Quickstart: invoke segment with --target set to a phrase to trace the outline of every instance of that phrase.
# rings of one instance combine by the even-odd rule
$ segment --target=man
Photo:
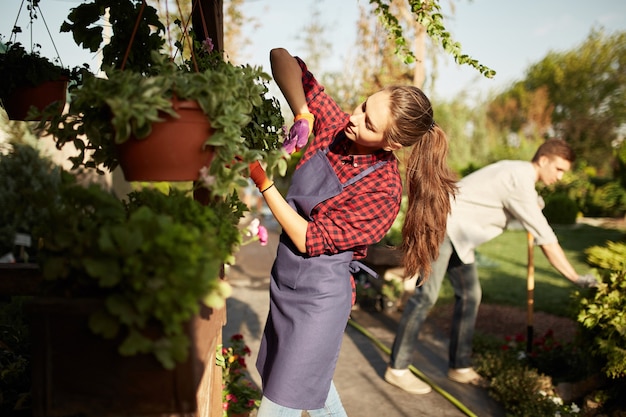
[[[390,365],[385,374],[385,381],[408,392],[419,394],[430,392],[430,387],[408,371],[412,354],[421,326],[437,299],[444,276],[447,272],[455,293],[455,302],[449,349],[449,366],[448,377],[456,382],[468,384],[482,384],[480,376],[471,366],[472,341],[475,323],[481,298],[481,290],[475,262],[475,248],[501,234],[510,220],[516,219],[531,233],[549,261],[563,276],[579,286],[591,286],[595,281],[592,275],[579,276],[567,259],[552,229],[543,215],[535,185],[539,181],[549,186],[560,180],[570,168],[575,159],[573,151],[565,141],[551,138],[540,146],[531,162],[505,160],[487,166],[463,178],[458,184],[458,193],[453,201],[447,225],[447,234],[441,245],[438,258],[433,262],[431,274],[406,303],[393,346]]]

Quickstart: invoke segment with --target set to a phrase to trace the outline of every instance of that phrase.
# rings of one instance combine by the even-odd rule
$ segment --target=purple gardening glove
[[[287,153],[292,154],[294,151],[299,150],[306,146],[314,124],[314,116],[310,113],[304,113],[295,116],[294,123],[290,129],[288,138],[283,143],[283,147]]]

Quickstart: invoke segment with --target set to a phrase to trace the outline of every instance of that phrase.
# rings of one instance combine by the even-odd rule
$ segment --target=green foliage
[[[124,69],[145,74],[153,74],[159,71],[154,67],[159,65],[151,51],[161,51],[165,43],[163,36],[165,29],[164,25],[160,22],[157,10],[152,7],[144,7],[143,0],[93,0],[92,2],[82,3],[71,9],[67,19],[60,28],[61,32],[71,32],[77,45],[81,46],[93,53],[102,52],[101,68],[109,67],[121,69],[124,62],[124,56],[128,53]],[[107,10],[111,30],[110,37],[105,43],[103,28],[99,21]]]
[[[626,291],[626,271],[624,259],[626,259],[626,245],[622,242],[607,242],[605,247],[592,247],[587,250],[588,260],[591,264],[599,268],[602,281],[591,293],[579,295],[581,308],[577,319],[588,330],[589,338],[593,340],[594,346],[594,353],[605,360],[604,373],[611,378],[626,380],[626,299],[624,295]]]
[[[461,65],[465,64],[474,68],[487,78],[493,78],[495,75],[495,71],[481,64],[476,60],[467,55],[462,53],[461,46],[458,42],[454,42],[450,34],[445,28],[443,22],[443,18],[438,1],[429,2],[420,0],[409,0],[409,4],[411,11],[417,22],[424,26],[427,34],[433,39],[439,42],[443,49],[452,56],[457,63]],[[415,59],[404,37],[402,28],[398,20],[390,11],[388,2],[380,0],[370,0],[370,3],[375,5],[375,12],[379,17],[389,33],[390,37],[394,39],[396,46],[396,53],[401,54],[407,64],[412,63]]]
[[[585,213],[591,217],[623,217],[626,213],[626,190],[619,181],[612,181],[599,185],[591,184],[590,189],[585,200]]]
[[[0,84],[0,98],[6,100],[15,89],[19,87],[32,87],[47,81],[57,80],[66,77],[69,81],[71,70],[66,69],[45,57],[41,56],[37,50],[28,53],[20,43],[13,43],[9,42],[5,52],[0,54],[0,76],[2,80]]]
[[[391,278],[393,279],[383,280],[382,282],[380,291],[382,296],[391,301],[395,301],[399,300],[404,291],[403,283],[399,279],[395,279]]]
[[[626,244],[622,242],[617,242],[607,241],[604,246],[593,246],[584,251],[587,257],[587,261],[592,265],[603,270],[614,271],[622,271],[626,270]]]
[[[29,326],[24,318],[23,305],[27,298],[21,297],[12,297],[8,302],[0,302],[0,415],[6,416],[21,412],[25,416],[30,407],[31,393],[31,369],[30,362],[31,350]]]
[[[266,97],[270,76],[259,67],[236,66],[224,60],[221,53],[213,50],[210,41],[193,42],[195,60],[179,58],[177,62],[160,50],[162,44],[153,40],[152,33],[142,46],[143,51],[137,58],[136,65],[123,69],[119,68],[119,55],[125,50],[121,43],[109,44],[111,57],[103,63],[107,78],[90,77],[85,79],[83,88],[70,88],[70,105],[67,113],[54,117],[51,123],[38,126],[53,136],[59,147],[72,142],[80,153],[71,159],[75,167],[82,165],[91,168],[113,170],[118,164],[116,146],[132,137],[139,139],[146,138],[151,131],[153,123],[161,121],[166,114],[177,118],[172,99],[197,101],[210,122],[213,132],[204,145],[214,147],[215,156],[207,174],[215,180],[210,190],[214,195],[223,197],[246,185],[248,163],[257,160],[265,160],[270,177],[275,171],[284,176],[287,166],[281,145],[283,120],[278,100]],[[97,0],[98,7],[87,4],[75,18],[75,24],[67,28],[73,32],[75,39],[85,42],[91,49],[102,36],[90,32],[99,30],[90,26],[93,20],[104,13],[104,6],[111,3],[136,4],[141,2],[130,0]],[[148,5],[143,12],[140,27],[153,25],[156,11]],[[119,19],[111,21],[114,33],[124,33],[129,18],[119,15]],[[182,49],[183,41],[176,44]]]
[[[615,160],[611,143],[617,138],[620,126],[626,121],[626,108],[624,104],[626,89],[624,81],[624,56],[626,56],[626,32],[606,33],[602,30],[593,30],[581,44],[570,50],[562,52],[552,52],[539,62],[527,69],[524,87],[528,92],[547,87],[549,100],[552,107],[552,119],[555,135],[568,141],[579,156],[608,175]]]
[[[545,202],[545,208],[543,209],[543,213],[550,224],[572,224],[576,223],[578,212],[578,207],[576,203],[565,194],[560,193],[558,194],[552,194],[544,198]]]
[[[90,329],[108,339],[122,335],[123,341],[119,348],[121,354],[153,353],[167,370],[186,360],[189,343],[184,324],[197,314],[202,302],[212,307],[220,307],[231,291],[227,283],[219,279],[220,270],[240,241],[240,235],[237,227],[242,207],[232,198],[215,201],[209,206],[203,206],[181,191],[172,189],[168,196],[156,190],[145,189],[131,193],[126,204],[96,186],[86,188],[70,183],[62,188],[59,205],[51,208],[52,214],[49,224],[42,225],[39,234],[43,237],[43,245],[40,251],[40,263],[43,276],[49,283],[48,292],[54,294],[103,297],[105,307],[90,317]],[[163,333],[158,337],[148,337],[146,330],[155,327]]]
[[[223,417],[227,417],[244,414],[257,409],[260,405],[262,394],[261,390],[252,382],[248,373],[245,358],[251,354],[250,350],[246,344],[241,334],[234,334],[229,340],[230,346],[218,346],[216,358],[216,364],[222,368],[222,389]]]
[[[567,195],[576,205],[585,217],[620,217],[626,214],[626,190],[620,185],[619,181],[599,177],[595,176],[595,170],[584,166],[574,171],[566,173],[562,180],[550,186],[539,185],[538,190],[546,202],[554,195]]]
[[[0,256],[12,251],[16,233],[31,234],[34,225],[48,218],[51,204],[56,198],[61,182],[61,170],[50,160],[42,155],[33,147],[22,144],[3,144],[0,149],[0,201],[0,231]]]
[[[504,344],[500,341],[477,338],[474,347],[474,352],[479,352],[474,359],[474,364],[478,372],[489,381],[488,391],[490,395],[502,405],[510,416],[521,417],[547,416],[551,415],[576,416],[579,409],[575,404],[565,405],[555,392],[552,378],[568,374],[565,380],[575,381],[580,374],[581,362],[586,357],[576,350],[573,344],[563,345],[554,339],[552,332],[548,331],[544,336],[535,340],[532,354],[528,355],[525,350],[526,339],[521,335],[507,337]]]

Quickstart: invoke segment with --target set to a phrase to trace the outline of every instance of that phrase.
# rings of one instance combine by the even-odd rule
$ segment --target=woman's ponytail
[[[448,143],[445,133],[434,123],[429,130],[417,140],[407,161],[406,180],[408,204],[402,231],[402,250],[406,277],[411,277],[419,273],[422,277],[421,284],[425,282],[430,272],[430,264],[438,257],[439,247],[446,233],[447,217],[450,211],[450,198],[454,196],[456,189],[456,179],[454,174],[447,165]]]

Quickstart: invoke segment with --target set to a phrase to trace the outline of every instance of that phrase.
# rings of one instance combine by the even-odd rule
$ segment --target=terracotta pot
[[[165,114],[161,115],[164,121],[153,124],[151,134],[145,138],[139,139],[133,137],[118,146],[119,160],[121,168],[127,181],[194,181],[198,179],[200,169],[205,166],[209,166],[214,156],[214,151],[212,147],[204,149],[204,142],[209,138],[213,131],[206,116],[195,101],[180,101],[174,100],[173,106],[180,118],[175,118]]]
[[[33,87],[17,87],[9,96],[4,103],[5,109],[10,120],[41,120],[36,117],[29,118],[28,114],[32,105],[39,111],[43,111],[49,104],[57,103],[59,113],[62,112],[66,102],[66,93],[68,80],[65,78],[57,80],[48,81]]]

